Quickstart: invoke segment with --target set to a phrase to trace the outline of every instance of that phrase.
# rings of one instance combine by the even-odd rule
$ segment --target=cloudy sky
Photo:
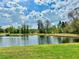
[[[11,25],[16,26],[21,24],[24,23],[24,22],[32,27],[36,27],[37,23],[36,24],[37,20],[44,20],[42,21],[47,20],[48,20],[53,24],[57,24],[59,20],[64,21],[69,21],[68,17],[67,16],[68,13],[78,7],[79,7],[79,0],[0,0],[0,26],[7,26]]]

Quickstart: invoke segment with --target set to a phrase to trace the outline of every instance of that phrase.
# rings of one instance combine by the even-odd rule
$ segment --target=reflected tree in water
[[[50,44],[51,40],[50,42],[50,37],[49,36],[45,36],[41,35],[42,36],[38,36],[38,40],[39,44]]]
[[[0,38],[0,47],[3,41],[1,35]]]
[[[21,36],[24,46],[26,46],[27,42],[28,40],[29,42],[29,36],[28,35],[24,35],[22,36]]]
[[[60,43],[68,43],[79,42],[79,39],[74,38],[62,37],[58,37],[59,44]]]
[[[70,39],[68,38],[63,38],[62,43],[69,43],[70,41]]]
[[[79,42],[79,38],[76,38],[72,40],[75,42]]]

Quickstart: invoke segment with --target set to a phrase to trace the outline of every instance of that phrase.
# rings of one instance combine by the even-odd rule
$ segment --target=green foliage
[[[75,33],[79,33],[79,19],[74,19],[71,23],[72,29],[74,29],[76,30],[72,32]]]
[[[29,26],[24,24],[23,24],[21,28],[21,33],[24,34],[29,33]]]
[[[61,30],[55,26],[52,27],[52,32],[55,33],[60,33]]]
[[[77,33],[78,35],[79,31],[79,18],[78,20],[77,18],[73,20],[67,23],[68,22],[62,22],[60,21],[57,27],[58,28],[53,29],[56,31],[53,32],[57,33],[55,32],[61,33]],[[59,31],[60,32],[58,32],[58,31]]]
[[[1,28],[1,25],[0,28],[0,33],[3,33],[4,31],[5,30]]]
[[[11,26],[5,29],[6,34],[7,33],[15,33],[16,32],[16,28],[12,26]]]

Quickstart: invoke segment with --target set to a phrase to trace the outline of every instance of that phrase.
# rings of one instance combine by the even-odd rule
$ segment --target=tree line
[[[56,27],[55,25],[51,25],[51,24],[47,19],[46,22],[43,23],[41,20],[38,20],[38,24],[36,25],[38,25],[38,29],[31,29],[30,30],[29,25],[25,25],[25,24],[21,26],[18,26],[18,28],[16,28],[13,26],[8,27],[5,29],[0,26],[0,33],[8,33],[12,34],[10,33],[17,34],[15,33],[22,34],[35,33],[77,33],[78,35],[79,31],[79,19],[75,18],[77,19],[72,20],[71,22],[67,22],[59,21],[58,25]]]
[[[50,21],[48,20],[42,21],[44,20],[38,20],[37,23],[38,28],[36,29],[32,29],[28,26],[30,25],[23,24],[20,26],[18,26],[18,28],[13,27],[15,26],[6,27],[8,28],[4,29],[0,26],[0,33],[11,33],[9,34],[13,33],[13,34],[17,33],[22,34],[35,33],[74,33],[78,34],[79,32],[79,8],[77,8],[75,9],[69,13],[68,14],[69,20],[71,21],[59,21],[58,25],[52,25]]]
[[[22,34],[35,33],[51,33],[51,25],[49,21],[47,19],[43,24],[42,20],[38,20],[37,23],[38,29],[31,29],[29,25],[23,24],[22,25],[17,27],[17,28],[13,26],[12,26],[5,28],[5,29],[0,26],[0,33],[4,33],[17,34]]]

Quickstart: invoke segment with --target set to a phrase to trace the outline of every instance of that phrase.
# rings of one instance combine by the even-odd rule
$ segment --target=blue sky
[[[37,27],[36,23],[37,25],[37,20],[44,20],[42,21],[48,20],[53,24],[57,24],[60,20],[63,21],[69,21],[68,17],[67,16],[68,13],[78,7],[79,7],[79,0],[0,0],[0,26],[5,26],[6,27],[10,25],[14,25],[15,26],[16,25],[17,26],[25,22],[27,24],[34,28]]]

